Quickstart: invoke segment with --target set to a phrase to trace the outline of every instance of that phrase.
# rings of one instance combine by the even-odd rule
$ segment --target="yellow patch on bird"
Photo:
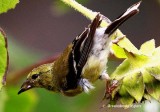
[[[98,57],[92,56],[90,57],[89,58],[86,64],[83,69],[82,74],[83,77],[89,80],[89,81],[93,83],[94,82],[98,79],[102,71],[103,66],[102,68],[101,65],[101,63]]]

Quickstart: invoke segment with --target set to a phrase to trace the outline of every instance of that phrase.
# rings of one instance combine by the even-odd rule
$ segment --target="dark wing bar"
[[[71,89],[72,89],[76,88],[79,78],[80,80],[82,70],[87,60],[89,54],[92,47],[94,35],[102,20],[101,16],[102,15],[98,14],[97,15],[89,27],[90,28],[85,29],[85,31],[75,39],[72,43],[73,45],[72,50],[69,57],[69,72],[66,78],[67,80],[67,86],[66,90]]]

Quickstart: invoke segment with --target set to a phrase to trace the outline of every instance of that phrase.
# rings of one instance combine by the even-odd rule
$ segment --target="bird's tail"
[[[115,20],[109,25],[105,31],[105,34],[109,35],[108,36],[112,35],[117,28],[123,23],[130,18],[139,12],[138,6],[139,8],[141,1],[137,3],[128,8],[128,9]]]

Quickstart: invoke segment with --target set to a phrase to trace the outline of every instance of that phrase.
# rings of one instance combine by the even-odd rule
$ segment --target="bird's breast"
[[[82,72],[82,76],[87,79],[91,82],[93,82],[97,80],[104,70],[106,70],[107,67],[106,66],[108,61],[108,57],[110,52],[110,46],[111,40],[108,36],[104,34],[106,28],[98,28],[96,31],[95,35],[94,36],[93,45],[91,51],[90,50],[89,56],[85,65]]]

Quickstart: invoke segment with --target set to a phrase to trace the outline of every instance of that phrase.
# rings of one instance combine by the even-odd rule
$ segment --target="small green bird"
[[[106,71],[107,67],[108,57],[111,52],[111,46],[116,39],[112,41],[110,37],[121,24],[131,17],[139,12],[138,8],[140,4],[140,1],[129,8],[120,16],[114,21],[109,23],[111,24],[107,27],[100,27],[100,25],[103,19],[106,19],[101,14],[97,14],[97,15],[90,25],[78,36],[77,36],[71,44],[69,44],[59,58],[52,63],[45,64],[33,69],[28,75],[26,80],[21,87],[20,91],[17,93],[19,94],[23,92],[32,88],[44,88],[50,91],[61,93],[67,96],[74,96],[84,91],[84,92],[88,92],[89,90],[94,88],[92,85],[96,80],[101,79],[105,79],[109,80],[109,76]],[[117,42],[119,41],[118,39]]]

